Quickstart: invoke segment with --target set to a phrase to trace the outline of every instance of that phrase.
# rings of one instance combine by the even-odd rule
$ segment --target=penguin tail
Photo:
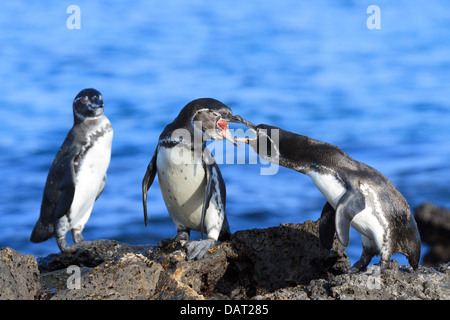
[[[42,221],[38,220],[31,234],[30,241],[34,243],[39,243],[47,240],[52,237],[53,237],[54,233],[54,229],[53,225],[49,224],[42,223]]]
[[[218,240],[221,241],[226,241],[231,239],[231,233],[228,221],[227,220],[226,215],[225,218],[223,222],[222,228],[220,233],[219,236]]]

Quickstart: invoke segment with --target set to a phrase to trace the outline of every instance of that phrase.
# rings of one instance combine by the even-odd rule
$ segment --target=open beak
[[[219,133],[222,137],[234,144],[235,146],[239,146],[239,145],[235,137],[233,137],[228,127],[228,122],[221,118],[217,123],[218,127],[222,130]]]
[[[247,144],[249,144],[250,139],[248,138],[236,138],[236,141],[241,142]]]

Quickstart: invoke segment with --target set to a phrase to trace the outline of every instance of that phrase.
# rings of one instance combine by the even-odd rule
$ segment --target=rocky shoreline
[[[282,224],[277,227],[236,231],[229,242],[220,243],[214,247],[200,261],[186,261],[182,244],[170,245],[162,248],[154,246],[132,246],[112,240],[97,240],[90,243],[82,250],[75,253],[59,253],[37,258],[31,255],[23,255],[10,248],[0,248],[0,299],[17,300],[114,300],[118,299],[175,300],[345,300],[351,299],[392,300],[402,299],[450,300],[450,262],[433,267],[421,266],[415,271],[409,266],[400,266],[394,259],[382,274],[377,266],[370,266],[367,271],[356,274],[346,274],[345,271],[350,265],[345,249],[335,240],[332,251],[323,248],[318,238],[318,222],[307,221],[300,224]]]

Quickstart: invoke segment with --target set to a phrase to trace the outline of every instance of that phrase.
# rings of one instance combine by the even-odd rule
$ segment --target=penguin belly
[[[113,133],[111,129],[101,137],[97,139],[95,143],[88,149],[83,159],[79,159],[79,167],[75,179],[75,191],[73,201],[70,209],[69,216],[70,229],[83,229],[89,218],[95,201],[97,197],[110,162]]]
[[[316,171],[311,171],[306,174],[313,180],[313,181],[316,186],[319,190],[324,196],[333,208],[336,209],[337,204],[340,199],[346,191],[346,189],[341,181],[336,178],[336,174],[328,174],[320,173]]]
[[[366,205],[365,209],[355,215],[351,222],[351,226],[355,229],[362,235],[368,239],[371,247],[380,251],[384,247],[387,222],[384,216],[381,204],[375,191],[367,184],[361,184],[360,189],[365,198]],[[316,171],[312,171],[307,174],[312,179],[316,186],[335,210],[338,202],[347,190],[335,174],[319,173]]]
[[[178,231],[179,227],[200,231],[202,209],[206,190],[206,174],[202,163],[193,163],[192,157],[192,153],[185,149],[181,150],[179,147],[168,148],[160,147],[158,151],[157,163],[158,179],[162,195],[170,216]],[[180,156],[180,149],[182,154]]]
[[[364,210],[354,216],[351,222],[351,226],[368,239],[372,241],[378,251],[380,251],[386,247],[384,244],[389,237],[388,232],[389,231],[388,222],[385,217],[378,195],[368,184],[361,184],[360,189],[365,198],[366,206]]]

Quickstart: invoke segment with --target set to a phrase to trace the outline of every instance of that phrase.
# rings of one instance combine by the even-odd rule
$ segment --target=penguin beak
[[[89,108],[92,109],[103,108],[103,100],[100,100],[99,98],[95,98],[91,100],[90,99]]]
[[[249,144],[250,140],[249,138],[238,138],[240,137],[236,138],[236,141],[241,142],[247,144]]]
[[[257,134],[257,126],[256,126],[243,117],[239,115],[234,115],[236,116],[233,116],[231,121],[229,122],[239,123],[243,124],[253,131],[256,136]],[[249,144],[251,140],[255,140],[256,138],[255,139],[245,138],[235,138],[236,141],[241,142],[247,144]]]
[[[234,144],[235,146],[239,146],[238,142],[237,142],[235,137],[233,137],[228,127],[228,123],[230,123],[221,118],[217,123],[218,127],[222,130],[219,133],[222,137]]]
[[[252,123],[243,117],[239,115],[236,115],[232,117],[232,121],[229,122],[239,123],[243,124],[253,131],[255,134],[257,131],[257,126]]]
[[[98,116],[102,114],[103,114],[104,110],[103,109],[103,102],[101,99],[97,98],[93,98],[93,99],[88,100],[87,105],[88,110],[90,110],[93,114],[94,116]]]

